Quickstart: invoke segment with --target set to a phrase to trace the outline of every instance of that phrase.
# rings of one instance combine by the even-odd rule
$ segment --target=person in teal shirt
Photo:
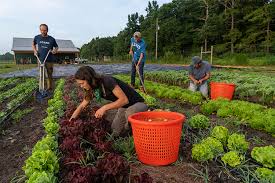
[[[136,70],[138,70],[140,74],[140,77],[143,83],[144,83],[144,66],[146,58],[146,44],[143,38],[142,37],[140,32],[135,32],[132,38],[131,39],[131,44],[129,53],[132,57],[132,61],[131,76],[131,87],[135,88],[135,84]],[[141,87],[141,90],[144,91],[144,89],[145,88]],[[140,80],[140,83],[142,86],[141,82]]]

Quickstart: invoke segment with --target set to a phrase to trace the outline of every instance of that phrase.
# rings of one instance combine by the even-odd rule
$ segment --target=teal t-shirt
[[[144,56],[143,57],[142,62],[144,63],[146,59],[146,44],[144,40],[145,39],[141,39],[138,43],[132,36],[131,40],[131,44],[133,51],[134,56],[133,61],[137,62],[139,59],[142,52]]]

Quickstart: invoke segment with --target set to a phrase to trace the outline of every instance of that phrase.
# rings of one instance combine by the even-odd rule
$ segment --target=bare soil
[[[24,116],[19,122],[15,122],[11,119],[7,120],[2,127],[0,137],[0,183],[7,183],[11,181],[15,176],[24,174],[22,168],[24,165],[24,161],[31,155],[31,151],[36,142],[41,139],[44,134],[44,130],[43,128],[42,121],[46,116],[47,100],[45,99],[42,103],[38,103],[33,97],[31,100],[22,105],[19,109],[33,108],[32,112]]]

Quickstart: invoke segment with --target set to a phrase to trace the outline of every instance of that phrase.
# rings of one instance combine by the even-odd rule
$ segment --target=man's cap
[[[202,62],[202,59],[198,56],[194,56],[192,59],[192,65],[194,65],[198,64]]]
[[[141,38],[141,33],[139,32],[135,32],[133,36],[136,37]]]

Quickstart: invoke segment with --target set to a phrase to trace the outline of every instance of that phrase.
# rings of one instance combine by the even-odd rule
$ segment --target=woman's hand
[[[70,120],[71,122],[72,119],[76,119],[84,108],[89,104],[89,101],[85,100],[87,99],[84,99],[74,112],[71,117]]]
[[[96,111],[95,116],[97,118],[102,118],[106,111],[106,110],[105,106],[102,106],[101,108]]]
[[[116,109],[120,108],[129,103],[129,101],[127,97],[120,87],[117,85],[116,85],[112,92],[113,92],[113,93],[118,99],[115,101],[111,103],[105,105],[101,107],[101,108],[96,111],[95,116],[97,118],[102,118],[106,111],[113,109]]]

